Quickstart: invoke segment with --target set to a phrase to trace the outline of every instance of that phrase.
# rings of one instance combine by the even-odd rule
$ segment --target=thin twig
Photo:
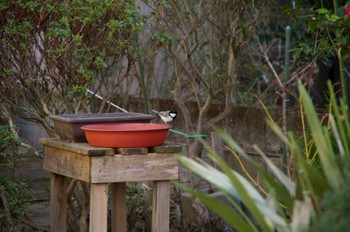
[[[124,112],[125,113],[129,112],[128,111],[122,108],[115,104],[110,101],[107,100],[107,103],[116,108]],[[92,90],[87,89],[87,92],[92,95],[101,100],[103,100],[103,98],[99,95],[98,94],[91,91]]]
[[[48,232],[49,230],[42,228],[34,224],[34,223],[22,216],[18,216],[17,218],[23,223],[35,230],[38,231]]]

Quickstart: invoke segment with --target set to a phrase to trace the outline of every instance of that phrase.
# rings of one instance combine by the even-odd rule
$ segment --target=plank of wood
[[[132,148],[116,148],[116,154],[124,154],[122,155],[129,154],[138,154],[157,153],[180,153],[182,150],[182,146],[174,144],[164,144],[164,145],[152,147],[148,147]]]
[[[89,145],[88,143],[74,143],[69,141],[57,139],[49,138],[40,138],[39,140],[40,144],[41,144],[48,147],[52,147],[63,150],[72,152],[77,153],[88,156],[98,156],[111,155],[115,154],[115,150],[116,149],[112,148],[94,147]]]
[[[107,232],[107,223],[108,201],[108,184],[91,184],[90,187],[90,226],[89,231],[92,232]]]
[[[99,157],[91,157],[91,183],[104,183],[121,182],[136,181],[159,180],[169,180],[178,179],[178,162],[174,154],[165,154],[147,153],[149,154],[133,155],[119,155]]]
[[[126,184],[125,182],[122,182],[118,183],[112,183],[111,186],[111,197],[112,201],[111,206],[111,218],[112,218],[111,222],[112,232],[126,232],[127,230],[127,213],[126,192]]]
[[[152,232],[168,232],[169,230],[170,207],[170,182],[168,181],[155,181],[153,185],[153,201],[152,206],[153,204],[152,211]]]
[[[124,154],[122,155],[131,154],[146,154],[148,153],[148,149],[147,147],[144,147],[140,148],[116,148],[116,154]]]
[[[90,178],[90,157],[69,151],[61,150],[57,148],[52,147],[48,147],[44,146],[44,163],[43,165],[45,170],[59,174],[69,177],[87,182],[89,182]]]
[[[149,153],[180,153],[182,150],[182,146],[174,144],[165,144],[161,146],[150,147],[149,149]]]
[[[51,205],[50,216],[50,231],[55,232],[65,232],[67,229],[67,214],[66,210],[67,204],[67,194],[66,196],[67,183],[66,179],[64,176],[53,173],[51,175],[51,184],[50,201]]]

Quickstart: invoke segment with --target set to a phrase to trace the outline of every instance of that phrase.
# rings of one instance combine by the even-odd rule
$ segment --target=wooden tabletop
[[[40,138],[39,141],[42,145],[56,148],[62,150],[69,151],[89,156],[97,156],[114,155],[115,153],[115,149],[113,148],[109,148],[93,147],[86,143],[76,143],[65,140],[58,139],[52,138]]]
[[[152,147],[146,148],[147,147],[133,148],[113,148],[95,147],[91,146],[87,143],[77,143],[59,139],[53,138],[40,138],[39,141],[42,145],[56,148],[62,150],[69,151],[89,156],[100,156],[120,154],[135,154],[158,153],[179,153],[182,151],[182,147],[180,145],[172,144],[166,144],[159,146]]]

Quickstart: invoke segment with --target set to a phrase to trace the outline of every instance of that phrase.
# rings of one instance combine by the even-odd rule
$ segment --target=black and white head
[[[165,124],[166,124],[173,121],[177,116],[177,110],[173,109],[172,110],[166,111],[161,111],[151,110],[155,113],[158,114]]]
[[[169,116],[174,120],[177,116],[177,110],[173,109],[169,111]]]

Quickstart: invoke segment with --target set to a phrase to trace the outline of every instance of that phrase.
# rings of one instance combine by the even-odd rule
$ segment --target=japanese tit
[[[158,114],[165,124],[166,124],[174,120],[175,119],[177,115],[177,111],[175,109],[167,111],[163,111],[159,112],[155,110],[151,109],[153,110],[151,111],[157,114]]]

